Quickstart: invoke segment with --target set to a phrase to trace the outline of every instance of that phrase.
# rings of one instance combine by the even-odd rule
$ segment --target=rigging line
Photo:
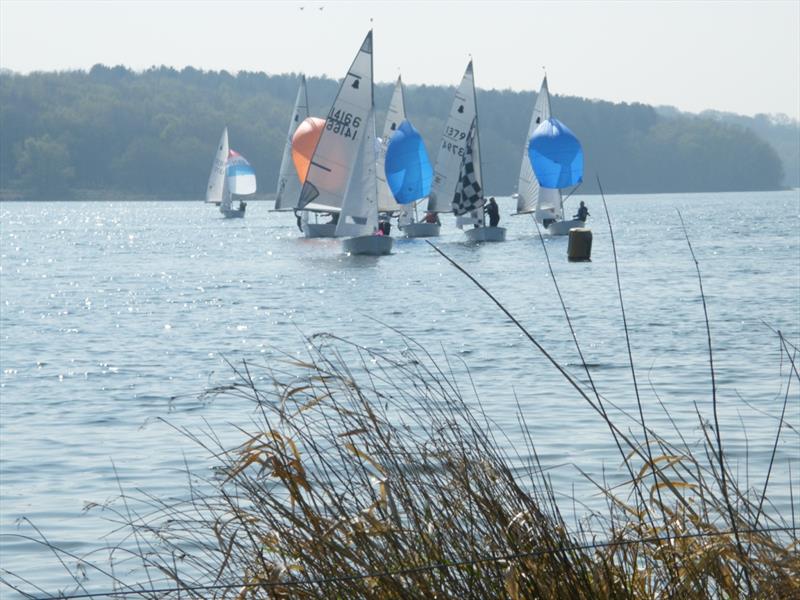
[[[150,594],[179,593],[183,591],[208,591],[241,588],[256,588],[295,587],[303,585],[314,585],[407,575],[415,573],[527,558],[570,551],[623,547],[639,544],[671,542],[692,539],[734,535],[734,529],[715,532],[700,532],[688,534],[661,536],[654,536],[629,540],[608,541],[581,545],[568,545],[552,548],[482,557],[447,563],[437,563],[397,570],[315,579],[233,584],[223,584],[161,588],[75,594],[76,595],[30,596],[31,600],[82,600],[106,597],[125,597],[137,594]],[[755,529],[735,530],[739,534],[748,534],[790,532],[799,531],[800,527],[791,526]]]

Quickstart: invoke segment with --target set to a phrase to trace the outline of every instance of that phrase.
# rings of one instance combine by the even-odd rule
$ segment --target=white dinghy
[[[500,242],[505,241],[506,229],[498,226],[485,226],[484,206],[486,201],[482,191],[482,183],[477,114],[467,135],[465,152],[461,162],[452,205],[453,211],[457,218],[457,227],[464,229],[467,240],[471,242]]]
[[[529,141],[537,127],[551,117],[550,98],[547,79],[545,75],[533,111],[522,154],[522,158],[518,183],[517,202],[517,214],[533,214],[536,221],[552,236],[568,235],[570,228],[583,227],[584,223],[579,220],[564,220],[563,199],[560,189],[541,188],[532,168],[528,150]]]
[[[472,118],[464,127],[460,121],[459,126],[464,128],[458,132],[458,138],[464,133],[463,149],[457,161],[448,161],[449,173],[443,169],[435,175],[434,186],[436,186],[436,177],[440,175],[441,181],[451,182],[452,211],[457,218],[457,226],[465,231],[466,239],[471,242],[498,242],[505,241],[506,229],[498,226],[487,226],[485,222],[484,207],[486,199],[483,193],[479,125],[472,61],[470,61],[462,84],[464,101],[460,103],[458,93],[451,116],[455,113],[459,117],[465,116]],[[444,189],[443,183],[439,189]]]
[[[427,207],[427,213],[424,220],[402,226],[406,237],[428,237],[439,236],[440,230],[439,213],[452,211],[450,204],[454,196],[462,159],[466,150],[467,134],[474,120],[476,112],[473,67],[470,60],[455,95],[449,115],[443,131],[434,168],[434,176]]]
[[[347,253],[378,255],[391,253],[392,238],[378,234],[378,211],[376,166],[378,155],[374,118],[372,30],[364,40],[349,70],[343,79],[311,158],[298,203],[299,209],[339,214],[334,236],[351,238],[343,241],[343,248]]]
[[[407,238],[428,237],[434,237],[439,235],[440,227],[439,223],[429,223],[417,221],[416,216],[418,202],[402,205],[396,202],[386,180],[385,169],[386,150],[393,134],[406,118],[403,84],[399,76],[390,103],[384,128],[378,167],[378,176],[379,212],[387,212],[398,213],[398,228]]]
[[[206,202],[218,205],[220,211],[225,218],[240,218],[244,217],[247,204],[241,197],[254,194],[256,190],[256,177],[251,165],[242,155],[229,148],[227,126],[222,133],[209,178],[206,197]],[[239,204],[237,208],[233,207],[234,196],[239,197]]]

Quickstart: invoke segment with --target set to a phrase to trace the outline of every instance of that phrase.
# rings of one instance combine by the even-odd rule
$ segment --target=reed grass
[[[605,510],[592,509],[586,520],[570,523],[545,468],[540,463],[525,413],[513,400],[523,443],[514,448],[475,399],[474,390],[461,389],[454,365],[437,361],[424,347],[405,337],[404,352],[380,352],[328,334],[308,338],[308,357],[258,366],[245,362],[234,367],[236,383],[206,391],[207,398],[230,394],[253,402],[256,415],[233,448],[219,440],[212,427],[203,432],[178,430],[209,451],[215,464],[211,475],[190,472],[188,498],[178,501],[138,495],[135,504],[149,508],[135,513],[125,492],[109,509],[129,539],[113,551],[116,568],[102,570],[115,584],[114,593],[92,595],[78,576],[72,597],[219,598],[489,599],[800,598],[800,556],[795,518],[769,510],[769,484],[780,436],[799,434],[785,420],[791,387],[800,383],[796,349],[777,332],[789,372],[769,468],[760,489],[742,486],[727,461],[718,422],[712,360],[710,366],[714,426],[697,410],[702,439],[690,442],[673,422],[673,432],[656,432],[644,421],[643,411],[615,423],[589,374],[588,388],[556,361],[526,328],[477,280],[453,263],[502,309],[542,356],[571,384],[576,399],[587,403],[607,426],[619,451],[624,483],[588,478],[605,500]],[[143,570],[147,579],[131,586],[120,573],[133,563]],[[2,581],[21,592],[24,583],[11,583],[7,573]],[[101,569],[84,559],[84,568]]]

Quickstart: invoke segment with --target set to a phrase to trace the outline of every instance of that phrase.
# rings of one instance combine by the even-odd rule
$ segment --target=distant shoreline
[[[133,194],[127,195],[121,192],[106,192],[94,190],[85,190],[69,192],[70,197],[62,198],[38,198],[28,197],[5,190],[0,190],[0,203],[33,202],[182,202],[204,204],[204,198],[180,197],[160,197],[147,195]],[[709,194],[744,193],[758,193],[800,191],[798,187],[789,187],[780,189],[757,190],[669,191],[648,192],[628,191],[616,191],[607,193],[606,196],[657,195],[692,194],[692,195]],[[246,199],[249,202],[274,202],[275,194],[265,194]],[[597,192],[585,193],[575,192],[572,196],[599,196]],[[510,198],[510,195],[500,194],[488,194],[487,197],[492,196],[499,198]]]

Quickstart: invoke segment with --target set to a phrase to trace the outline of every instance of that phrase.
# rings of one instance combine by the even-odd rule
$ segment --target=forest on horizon
[[[66,199],[92,189],[137,197],[201,199],[204,195],[215,147],[223,126],[228,125],[231,146],[248,158],[257,173],[260,195],[273,193],[299,77],[295,74],[271,75],[252,72],[231,73],[157,67],[138,73],[121,66],[95,65],[90,71],[38,72],[28,75],[0,72],[0,194],[5,197]],[[750,117],[714,112],[692,115],[672,108],[594,100],[560,95],[552,89],[552,114],[569,126],[582,141],[586,158],[585,182],[578,193],[596,193],[595,172],[601,176],[606,193],[641,193],[773,190],[800,186],[800,129],[796,121],[781,122],[764,115]],[[478,101],[485,190],[494,195],[509,195],[515,190],[535,93],[478,89]],[[455,87],[407,85],[405,98],[408,118],[422,134],[433,162]],[[312,115],[324,117],[338,87],[338,81],[326,78],[308,78],[308,92]],[[377,84],[375,90],[377,129],[381,131],[393,84]],[[455,73],[452,84],[457,84],[461,74]]]

